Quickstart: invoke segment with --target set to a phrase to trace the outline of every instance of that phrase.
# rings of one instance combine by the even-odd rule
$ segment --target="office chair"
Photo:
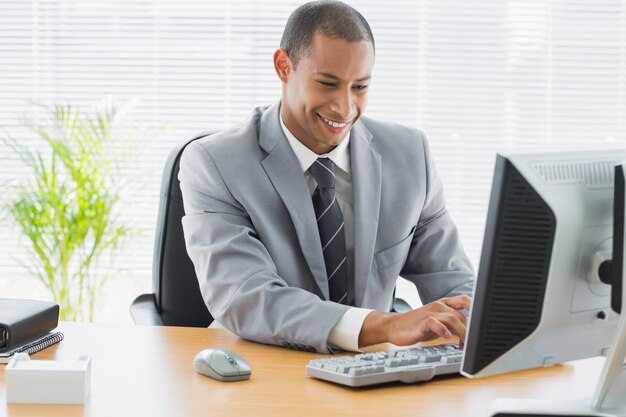
[[[154,293],[140,295],[131,303],[130,312],[135,324],[162,325],[193,327],[207,327],[213,320],[202,298],[194,267],[186,251],[181,220],[184,215],[183,201],[178,177],[180,158],[183,151],[188,144],[209,135],[214,132],[204,132],[177,146],[172,150],[166,162],[163,172],[155,237],[152,280]],[[392,311],[403,313],[412,309],[405,300],[395,297],[395,290]]]
[[[187,254],[181,220],[184,215],[183,200],[178,177],[180,158],[185,147],[193,141],[207,136],[214,132],[204,132],[177,146],[170,153],[163,171],[155,236],[152,282],[154,293],[140,295],[131,303],[130,312],[135,324],[164,325],[194,327],[207,327],[213,320],[202,298],[194,267]]]

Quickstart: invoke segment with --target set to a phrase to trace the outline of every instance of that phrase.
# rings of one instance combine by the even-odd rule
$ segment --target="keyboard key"
[[[442,356],[443,355],[437,354],[428,354],[422,356],[420,362],[427,363],[438,362],[441,360]]]

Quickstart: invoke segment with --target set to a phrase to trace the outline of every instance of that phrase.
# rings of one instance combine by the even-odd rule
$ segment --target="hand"
[[[379,343],[388,342],[401,346],[414,344],[418,342],[431,340],[439,337],[448,338],[455,334],[459,337],[461,348],[464,343],[467,324],[467,317],[458,311],[464,309],[469,310],[471,306],[471,298],[465,295],[455,296],[456,297],[443,298],[406,313],[399,314],[372,312],[366,318],[359,336],[359,346],[366,346]]]

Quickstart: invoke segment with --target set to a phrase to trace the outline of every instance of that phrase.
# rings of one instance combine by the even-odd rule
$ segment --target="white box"
[[[90,365],[91,361],[89,356],[81,356],[75,361],[30,360],[28,354],[20,353],[14,356],[7,366],[5,372],[7,403],[56,404],[84,404],[89,394],[90,380]]]

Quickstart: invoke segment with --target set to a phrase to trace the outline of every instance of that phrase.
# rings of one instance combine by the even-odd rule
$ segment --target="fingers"
[[[465,316],[459,313],[455,310],[444,306],[449,311],[436,311],[422,307],[421,309],[413,310],[414,314],[406,313],[392,316],[392,323],[388,334],[389,338],[388,341],[399,346],[408,345],[423,341],[431,340],[438,337],[445,338],[451,338],[454,334],[458,336],[462,344],[465,338],[466,330]]]
[[[460,314],[461,318],[456,315],[450,314],[442,314],[437,316],[437,320],[441,322],[451,333],[459,337],[460,345],[463,346],[466,334],[466,319],[464,315]]]
[[[423,340],[426,340],[430,338],[429,335],[433,334],[437,337],[444,338],[448,338],[452,337],[451,331],[442,322],[431,316],[419,323],[418,332],[422,334],[418,337]]]
[[[454,317],[465,326],[467,323],[467,317],[459,311],[462,307],[458,309],[452,306],[448,305],[448,299],[444,298],[426,305],[425,307],[429,310],[431,314],[435,315],[439,314],[448,315]],[[453,302],[451,303],[455,306],[460,306],[461,304]]]
[[[388,325],[387,341],[400,346],[412,344],[417,342],[431,340],[437,337],[449,338],[456,334],[459,338],[462,347],[466,336],[467,317],[458,310],[471,308],[471,298],[464,295],[437,300],[407,313],[391,315]]]
[[[467,324],[467,317],[457,310],[471,307],[471,299],[463,295],[458,297],[445,298],[425,306],[430,311],[428,317],[425,321],[428,328],[439,337],[448,338],[453,334],[458,336],[460,341],[460,345],[463,346],[466,334]]]
[[[460,295],[456,296],[447,298],[442,298],[440,301],[446,305],[456,310],[460,310],[464,309],[466,310],[470,310],[472,301],[470,297],[466,295]]]

